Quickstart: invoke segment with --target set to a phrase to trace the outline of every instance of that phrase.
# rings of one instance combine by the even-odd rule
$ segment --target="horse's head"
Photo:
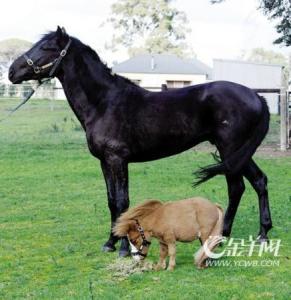
[[[122,237],[127,236],[131,246],[131,253],[134,259],[137,260],[144,260],[147,255],[151,243],[150,241],[151,237],[151,233],[148,231],[143,229],[143,228],[139,223],[137,220],[129,220],[126,222],[117,222],[117,223],[113,229],[114,234],[119,237]]]
[[[65,30],[58,27],[56,32],[52,32],[46,35],[29,50],[15,60],[10,67],[9,72],[9,80],[13,83],[20,83],[27,80],[40,80],[44,78],[53,77],[55,76],[58,68],[63,58],[66,54],[71,42],[70,38],[65,31]]]

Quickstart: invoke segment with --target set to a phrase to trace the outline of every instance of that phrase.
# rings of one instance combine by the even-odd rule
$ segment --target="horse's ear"
[[[56,32],[57,35],[60,39],[62,36],[62,30],[60,26],[58,26]]]
[[[58,38],[61,39],[68,36],[64,27],[62,27],[58,26],[57,29],[56,33]]]

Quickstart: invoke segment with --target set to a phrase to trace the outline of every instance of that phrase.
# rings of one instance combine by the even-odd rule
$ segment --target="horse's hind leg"
[[[245,167],[244,171],[244,175],[249,181],[256,192],[258,196],[259,201],[260,219],[260,229],[258,237],[260,241],[264,241],[268,240],[267,233],[272,227],[271,213],[270,212],[268,197],[267,182],[267,177],[260,169],[252,159],[249,164]]]
[[[227,209],[225,213],[224,219],[223,232],[223,236],[229,237],[230,235],[233,223],[240,201],[245,189],[242,173],[237,175],[225,175],[228,189],[228,196],[229,200]],[[220,155],[222,162],[226,158],[232,155],[236,148],[237,149],[239,145],[236,140],[239,133],[233,131],[229,128],[225,128],[227,129],[220,131],[220,136],[217,137],[216,145]]]
[[[227,236],[226,237],[230,236],[231,231],[233,223],[240,201],[245,189],[243,178],[241,175],[233,176],[228,176],[227,174],[226,179],[228,188],[229,202],[227,209],[225,213],[223,229],[223,236]]]

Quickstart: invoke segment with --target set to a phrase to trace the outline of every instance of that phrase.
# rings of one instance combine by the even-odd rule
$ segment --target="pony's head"
[[[152,200],[144,203],[136,207],[130,209],[119,217],[113,229],[113,232],[116,236],[121,237],[127,236],[129,240],[131,247],[131,253],[134,259],[138,260],[142,260],[146,257],[149,250],[151,237],[152,236],[151,231],[150,225],[145,228],[142,226],[146,217],[147,219],[147,224],[149,220],[149,217],[156,209],[162,205],[161,201]]]
[[[69,48],[71,42],[70,38],[63,28],[58,27],[55,32],[51,32],[47,34],[30,49],[22,55],[15,60],[10,67],[9,72],[9,80],[14,84],[22,82],[28,80],[39,80],[50,77],[54,77],[63,58],[66,54]]]
[[[131,251],[132,257],[136,260],[143,260],[147,256],[151,242],[150,243],[151,236],[151,232],[143,229],[138,220],[129,220],[125,222],[120,222],[119,220],[113,229],[113,232],[116,236],[121,237],[127,236],[128,239],[131,247]]]

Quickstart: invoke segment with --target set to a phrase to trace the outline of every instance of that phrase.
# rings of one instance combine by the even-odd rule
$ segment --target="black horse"
[[[220,161],[213,165],[200,169],[197,184],[205,181],[219,174],[226,175],[229,197],[229,203],[225,216],[223,235],[229,236],[233,222],[240,200],[245,188],[243,178],[246,177],[258,194],[260,213],[260,224],[259,239],[267,240],[267,233],[272,226],[268,201],[267,178],[252,159],[254,153],[266,135],[269,125],[269,112],[265,100],[250,89],[235,83],[221,81],[197,85],[171,91],[150,92],[115,74],[101,62],[99,57],[92,49],[66,33],[64,29],[58,27],[57,31],[47,34],[28,51],[14,61],[9,70],[9,78],[14,84],[27,80],[40,80],[47,77],[57,77],[61,82],[70,105],[85,131],[90,152],[100,160],[107,188],[109,206],[111,214],[111,226],[116,221],[117,217],[129,207],[128,184],[128,163],[155,160],[182,152],[204,141],[209,141],[217,147],[220,155]],[[111,233],[109,239],[103,247],[103,251],[114,251],[117,238]],[[123,237],[119,254],[123,256],[128,254],[128,241]]]

